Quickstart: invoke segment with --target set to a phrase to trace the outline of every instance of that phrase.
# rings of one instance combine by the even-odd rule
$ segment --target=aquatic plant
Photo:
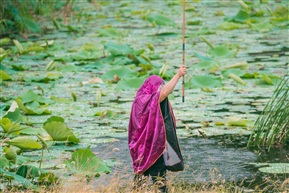
[[[272,97],[265,107],[261,114],[258,118],[254,125],[254,129],[249,139],[248,143],[248,147],[251,146],[265,145],[269,146],[276,144],[285,144],[289,142],[289,118],[288,120],[289,114],[289,73],[287,73],[280,82],[273,94]]]

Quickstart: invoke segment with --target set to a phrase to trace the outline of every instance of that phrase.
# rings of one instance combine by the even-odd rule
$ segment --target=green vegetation
[[[254,125],[254,129],[252,133],[248,142],[248,146],[270,146],[280,144],[284,144],[284,145],[289,143],[289,118],[288,120],[289,114],[289,78],[288,74],[283,77],[283,80],[279,83],[270,100],[267,104],[259,117]]]
[[[118,162],[118,158],[105,159],[111,152],[95,151],[101,142],[110,145],[122,138],[127,138],[127,123],[133,98],[137,89],[149,75],[158,75],[167,81],[172,77],[181,63],[181,4],[180,0],[164,1],[110,1],[42,0],[36,1],[0,0],[0,82],[1,86],[0,91],[0,191],[7,192],[31,191],[48,192],[109,192],[128,191],[132,189],[128,166]],[[185,80],[186,103],[181,103],[180,92],[176,91],[170,96],[178,122],[177,129],[180,140],[186,138],[193,139],[201,137],[210,138],[222,136],[229,139],[240,138],[236,145],[243,150],[245,145],[241,140],[251,135],[249,146],[270,145],[288,142],[288,76],[283,77],[288,71],[288,4],[286,0],[234,1],[218,1],[194,0],[187,1],[186,10],[187,19],[186,28],[186,63],[188,70]],[[288,165],[284,163],[254,163],[257,169],[252,172],[260,171],[266,180],[270,179],[268,188],[260,184],[245,184],[213,179],[206,182],[180,182],[174,179],[168,182],[172,192],[232,192],[273,190],[278,191],[286,190],[289,181],[277,178],[288,175]],[[110,172],[112,166],[124,168],[121,172],[121,176],[102,175]],[[100,181],[106,178],[110,179],[103,182],[115,182],[108,186]],[[123,149],[119,149],[121,156],[129,158]],[[255,124],[260,130],[252,130],[254,122],[258,119]],[[280,85],[269,102],[276,85]],[[269,178],[272,174],[279,175],[275,178]],[[190,176],[194,178],[196,174],[191,172]],[[96,191],[95,184],[101,184]],[[244,171],[246,167],[250,163],[244,163]],[[185,156],[190,157],[190,151]]]

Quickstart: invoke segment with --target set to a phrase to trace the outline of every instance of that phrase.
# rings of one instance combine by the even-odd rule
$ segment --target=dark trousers
[[[148,176],[151,176],[153,183],[157,186],[158,186],[160,191],[163,192],[167,192],[166,181],[166,168],[163,156],[161,156],[151,167],[142,174],[137,175],[136,174],[134,179],[135,183],[136,188],[137,187],[141,187],[146,179],[150,177]]]

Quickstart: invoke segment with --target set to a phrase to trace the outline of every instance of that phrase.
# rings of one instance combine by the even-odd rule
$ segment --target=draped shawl
[[[135,98],[132,105],[128,130],[128,138],[129,148],[132,159],[134,171],[137,174],[141,174],[143,173],[154,164],[157,159],[165,152],[166,146],[166,130],[163,116],[159,101],[160,93],[162,84],[164,83],[163,79],[158,76],[153,75],[147,78],[143,84],[138,90]],[[172,109],[169,103],[168,103],[170,111],[171,111],[173,124],[175,129],[175,121]]]

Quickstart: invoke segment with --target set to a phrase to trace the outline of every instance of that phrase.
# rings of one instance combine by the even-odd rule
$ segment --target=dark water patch
[[[289,51],[289,48],[287,47],[283,47],[279,50],[266,51],[260,52],[255,52],[247,53],[251,56],[271,56],[278,55],[280,58],[280,56],[284,56],[287,54],[285,53]]]

